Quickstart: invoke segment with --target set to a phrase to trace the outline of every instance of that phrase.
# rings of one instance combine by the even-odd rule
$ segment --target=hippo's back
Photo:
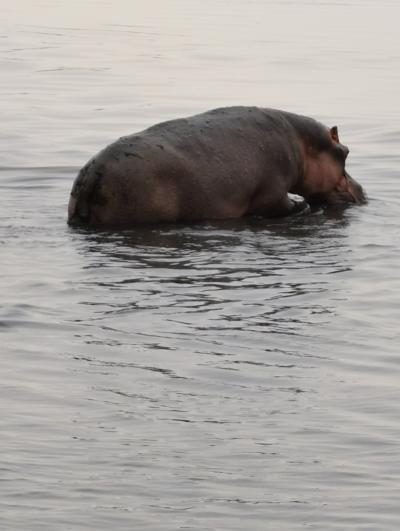
[[[298,170],[298,150],[295,132],[281,111],[251,107],[232,107],[217,109],[190,117],[163,122],[138,133],[120,138],[100,152],[83,168],[75,181],[71,194],[69,220],[85,217],[89,224],[137,222],[236,217],[244,214],[252,197],[268,176],[275,176],[290,179]]]

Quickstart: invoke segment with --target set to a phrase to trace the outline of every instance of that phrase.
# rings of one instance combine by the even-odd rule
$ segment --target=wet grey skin
[[[285,216],[306,212],[309,204],[365,203],[366,199],[363,189],[346,171],[345,164],[349,151],[339,140],[337,127],[329,128],[311,118],[273,109],[253,107],[228,107],[214,110],[186,118],[163,122],[138,133],[122,137],[99,152],[81,169],[72,187],[68,210],[68,224],[73,225],[102,226],[133,226],[141,223],[188,222],[209,219],[225,219],[251,215],[270,217]],[[287,193],[301,194],[305,201],[293,201]]]

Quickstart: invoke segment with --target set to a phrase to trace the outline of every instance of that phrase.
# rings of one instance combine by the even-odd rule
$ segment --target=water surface
[[[399,322],[400,287],[399,156],[400,128],[398,97],[400,86],[399,8],[397,1],[287,1],[257,0],[81,1],[75,2],[19,0],[4,7],[0,24],[1,106],[2,116],[0,170],[1,399],[0,528],[7,530],[194,530],[398,530],[400,521]],[[66,226],[66,207],[71,184],[80,166],[108,142],[162,120],[230,104],[257,104],[308,114],[330,125],[338,124],[341,140],[350,146],[349,172],[366,187],[370,200],[368,206],[315,212],[310,216],[271,221],[261,219],[142,228],[117,232],[73,230]]]

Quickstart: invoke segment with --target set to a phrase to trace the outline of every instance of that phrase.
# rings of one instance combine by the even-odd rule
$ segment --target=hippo
[[[366,199],[362,187],[345,171],[345,162],[350,150],[339,141],[337,126],[329,128],[311,118],[275,109],[255,107],[236,106],[217,109],[185,118],[163,122],[138,133],[122,137],[99,152],[81,169],[73,184],[68,209],[68,223],[72,225],[101,226],[131,226],[144,223],[179,222],[234,218],[250,215],[269,217],[284,216],[309,211],[312,204],[364,203]],[[304,200],[296,201],[289,194],[301,195]]]

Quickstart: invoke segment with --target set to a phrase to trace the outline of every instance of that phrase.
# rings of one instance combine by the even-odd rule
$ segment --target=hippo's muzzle
[[[344,174],[337,186],[330,192],[322,194],[316,194],[306,200],[311,204],[318,205],[320,204],[335,205],[353,203],[361,205],[367,202],[366,196],[360,184],[355,180],[344,170]]]
[[[336,189],[330,194],[327,203],[339,203],[343,202],[348,203],[364,204],[367,200],[363,189],[359,183],[355,180],[344,170],[344,175]]]

